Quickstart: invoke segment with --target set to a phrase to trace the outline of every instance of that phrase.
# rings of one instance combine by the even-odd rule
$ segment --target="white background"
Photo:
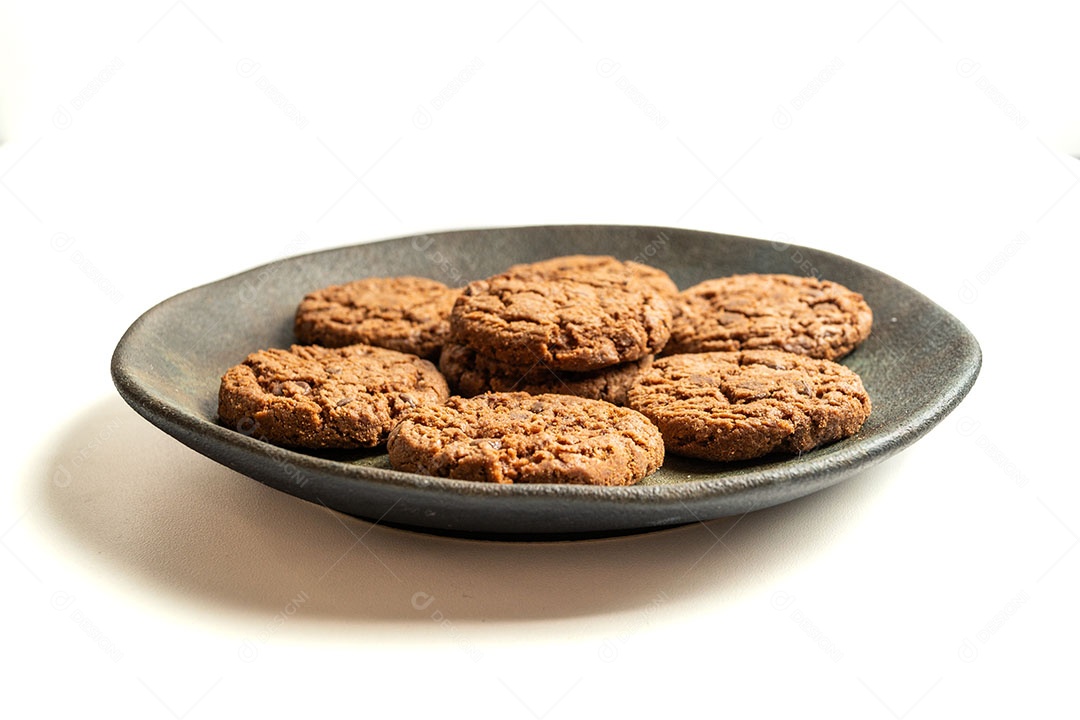
[[[921,0],[772,4],[706,10],[696,4],[580,4],[556,0],[340,8],[324,3],[147,2],[3,3],[0,21],[0,235],[5,240],[4,477],[0,515],[4,716],[62,717],[90,711],[137,718],[315,715],[363,717],[401,707],[409,715],[538,718],[724,714],[771,716],[822,712],[849,717],[1061,716],[1074,711],[1080,600],[1080,497],[1075,468],[1076,363],[1063,341],[1073,333],[1080,195],[1077,17],[1060,3],[936,4]],[[775,509],[653,534],[569,544],[483,544],[374,527],[287,497],[198,456],[134,415],[111,388],[107,360],[124,329],[148,307],[186,288],[299,252],[426,231],[567,222],[670,225],[776,239],[844,254],[896,276],[952,311],[978,336],[986,357],[981,377],[962,407],[913,447],[838,487]]]

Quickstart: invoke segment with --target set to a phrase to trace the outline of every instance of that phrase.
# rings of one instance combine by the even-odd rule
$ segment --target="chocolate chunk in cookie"
[[[432,358],[436,357],[449,332],[449,315],[459,291],[434,280],[418,277],[392,277],[367,278],[318,290],[305,296],[297,309],[294,326],[296,336],[301,343],[335,347],[363,343]]]
[[[450,395],[445,380],[432,363],[412,355],[366,345],[354,345],[336,349],[296,345],[289,350],[272,349],[255,352],[223,375],[219,392],[219,417],[228,426],[277,444],[309,448],[352,448],[376,446],[384,442],[392,426],[402,414],[417,407],[442,404]]]
[[[641,412],[659,427],[669,453],[717,461],[747,460],[773,453],[800,453],[854,434],[870,414],[871,403],[859,376],[835,362],[774,350],[749,351],[684,354],[658,359],[649,369],[642,372],[628,395],[628,406]]]
[[[558,483],[604,485],[626,485],[635,483],[659,468],[663,460],[663,441],[657,429],[639,413],[600,401],[555,394],[514,393],[489,393],[472,398],[453,397],[443,406],[421,408],[408,414],[392,430],[388,443],[389,460],[395,469],[427,475],[493,483]]]
[[[514,365],[531,366],[538,362],[555,370],[582,372],[636,360],[657,352],[666,342],[670,332],[671,312],[667,300],[651,287],[628,272],[605,272],[573,274],[549,273],[525,270],[505,273],[469,284],[458,299],[451,314],[451,341]]]
[[[651,364],[653,356],[649,355],[639,360],[615,365],[589,372],[555,371],[537,362],[532,367],[511,365],[479,353],[467,346],[451,343],[444,346],[440,357],[439,368],[456,394],[469,397],[492,391],[499,392],[521,391],[533,394],[556,393],[606,401],[618,405],[625,404],[626,394],[640,371]]]
[[[847,354],[869,336],[872,324],[872,312],[862,296],[837,283],[814,278],[779,274],[745,274],[707,280],[684,291],[674,300],[672,334],[663,354],[672,354],[773,348],[817,358],[837,359]]]

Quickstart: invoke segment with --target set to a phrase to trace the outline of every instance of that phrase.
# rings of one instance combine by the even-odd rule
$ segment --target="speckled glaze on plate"
[[[174,296],[141,315],[120,340],[112,359],[112,376],[121,395],[144,418],[200,453],[280,491],[360,518],[421,530],[478,537],[525,538],[587,537],[653,529],[742,513],[789,501],[831,486],[910,445],[952,411],[973,385],[982,362],[978,342],[956,318],[916,291],[888,275],[842,257],[809,248],[714,233],[668,228],[625,226],[544,226],[469,230],[406,237],[287,258]],[[871,338],[841,362],[860,374],[873,402],[873,413],[856,436],[802,455],[723,465],[669,456],[661,470],[630,488],[567,485],[494,485],[427,477],[391,470],[385,452],[306,452],[279,448],[217,423],[217,389],[223,372],[254,350],[292,344],[294,310],[305,292],[366,276],[423,275],[456,286],[499,272],[512,264],[577,253],[611,255],[654,265],[668,272],[681,289],[713,277],[747,272],[811,274],[841,283],[863,294],[876,315]]]

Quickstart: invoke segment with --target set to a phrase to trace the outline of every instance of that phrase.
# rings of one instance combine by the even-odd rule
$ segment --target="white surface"
[[[62,716],[101,706],[113,716],[141,718],[364,714],[407,705],[410,714],[522,717],[681,716],[716,707],[740,715],[803,714],[815,707],[848,717],[1059,716],[1075,706],[1080,509],[1073,450],[1076,365],[1060,341],[1071,334],[1080,214],[1080,164],[1059,151],[1077,152],[1074,17],[1024,2],[990,14],[975,4],[945,12],[922,1],[714,11],[519,2],[356,11],[255,4],[225,10],[201,0],[7,8],[2,23],[0,234],[7,239],[4,482],[0,526],[6,716]],[[556,222],[650,223],[782,239],[847,255],[900,278],[948,308],[974,331],[986,353],[982,376],[963,406],[915,446],[841,486],[774,510],[649,535],[571,544],[484,544],[400,532],[343,518],[261,486],[196,455],[135,416],[112,390],[107,361],[120,334],[143,310],[176,292],[284,255],[421,231]]]

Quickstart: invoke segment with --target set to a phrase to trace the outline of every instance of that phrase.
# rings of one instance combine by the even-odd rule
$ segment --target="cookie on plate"
[[[535,272],[546,276],[559,275],[577,275],[602,272],[615,273],[628,273],[649,285],[655,290],[665,297],[673,297],[680,291],[665,271],[658,268],[632,261],[621,261],[612,256],[600,255],[569,255],[551,258],[536,262],[519,264],[509,267],[507,272],[520,273]]]
[[[683,291],[673,303],[672,334],[663,354],[673,354],[774,348],[813,357],[836,360],[847,354],[870,335],[873,317],[871,310],[861,295],[837,283],[814,278],[780,274],[745,274],[707,280]]]
[[[646,283],[627,272],[557,273],[544,274],[533,270],[521,270],[501,274],[469,284],[458,298],[451,314],[451,342],[466,345],[483,354],[513,365],[531,366],[539,362],[554,370],[583,372],[637,360],[661,350],[670,335],[671,311],[667,299]]]
[[[838,363],[775,350],[683,354],[657,359],[649,369],[642,372],[628,394],[628,406],[644,414],[659,427],[669,453],[717,461],[747,460],[775,453],[799,453],[850,436],[860,428],[871,412],[871,402],[858,375]]]
[[[436,358],[449,332],[449,315],[459,291],[434,280],[411,276],[367,278],[328,287],[307,294],[297,308],[294,324],[295,335],[301,343],[337,347],[361,343],[382,347],[429,358]]]
[[[339,348],[294,345],[291,349],[269,349],[252,353],[240,364],[229,369],[222,378],[219,391],[219,418],[227,426],[276,444],[308,448],[355,448],[376,446],[384,443],[392,426],[402,414],[417,407],[440,404],[450,396],[445,380],[432,363],[412,355],[366,345],[355,345]]]
[[[556,394],[531,395],[523,392],[488,393],[472,398],[452,397],[445,405],[421,408],[408,413],[392,430],[388,442],[389,459],[394,469],[434,476],[493,483],[557,483],[603,485],[630,485],[660,468],[664,454],[663,440],[654,425],[637,412],[601,401]]]
[[[616,405],[625,405],[626,394],[640,371],[651,364],[654,356],[648,355],[641,359],[588,372],[553,371],[539,362],[530,367],[510,365],[481,354],[466,346],[450,343],[444,346],[440,357],[439,368],[456,394],[471,397],[487,392],[504,392],[519,391],[531,394],[556,393],[606,401]]]

